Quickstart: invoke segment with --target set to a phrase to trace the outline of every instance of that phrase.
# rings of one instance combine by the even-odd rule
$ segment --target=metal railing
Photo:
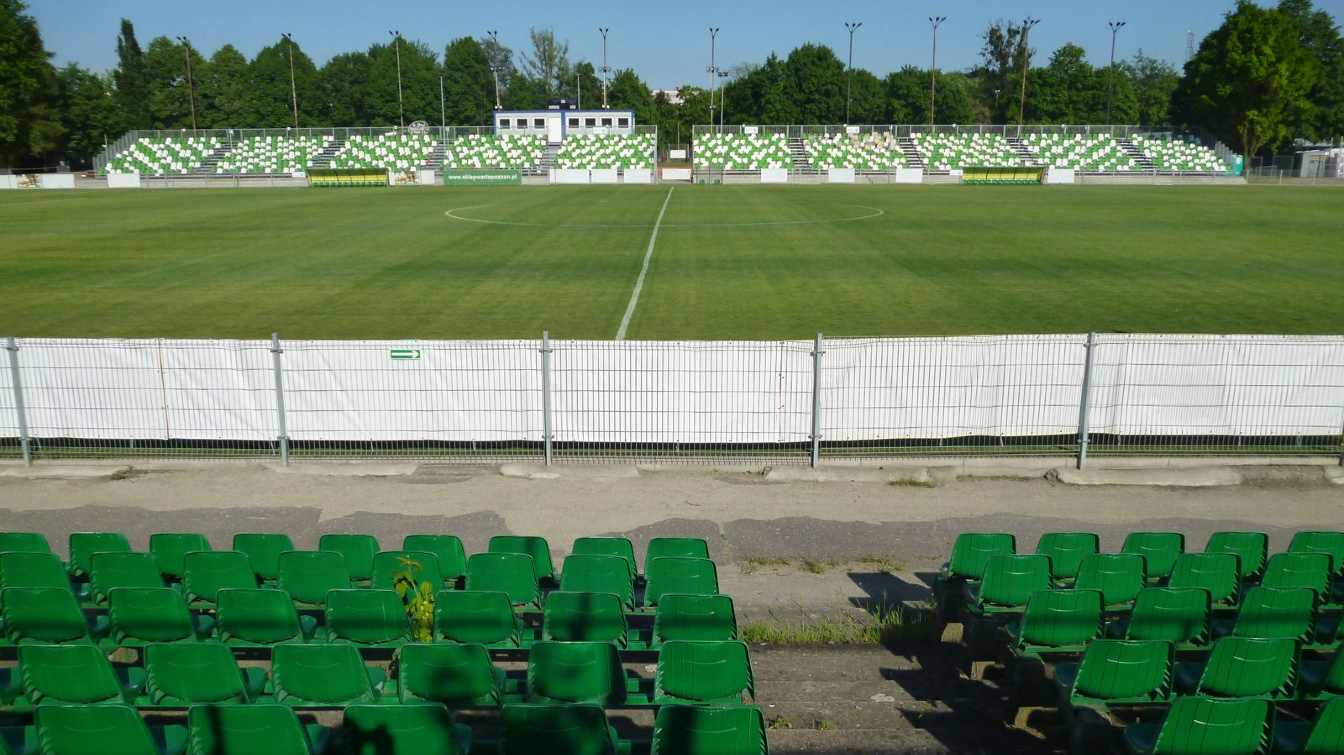
[[[889,133],[896,137],[908,137],[918,133],[949,134],[994,134],[1014,138],[1028,134],[1089,135],[1109,135],[1124,139],[1139,134],[1171,138],[1171,129],[1160,127],[1146,127],[1131,125],[1085,125],[949,124],[934,125],[922,124],[890,124],[840,125],[832,124],[760,125],[729,124],[724,126],[697,124],[692,127],[693,136],[712,133],[739,134],[753,132],[761,134],[780,134],[790,138],[799,138],[810,135]]]

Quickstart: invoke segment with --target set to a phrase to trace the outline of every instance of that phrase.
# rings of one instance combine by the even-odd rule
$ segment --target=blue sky
[[[73,61],[100,71],[114,66],[117,26],[122,16],[133,19],[142,45],[156,35],[186,35],[206,54],[229,41],[250,56],[288,30],[319,64],[333,55],[386,40],[389,29],[400,29],[406,38],[422,40],[438,51],[452,38],[498,29],[501,41],[517,53],[526,48],[528,26],[551,27],[570,44],[571,59],[601,60],[601,39],[595,28],[610,26],[609,60],[612,67],[632,67],[655,89],[704,80],[709,51],[707,26],[720,26],[718,49],[720,65],[760,61],[773,50],[783,54],[807,40],[831,45],[843,59],[847,42],[844,19],[864,22],[855,39],[854,64],[882,75],[905,64],[928,65],[931,45],[927,17],[934,13],[949,16],[939,34],[939,65],[948,69],[967,68],[977,60],[980,31],[993,19],[1033,15],[1043,19],[1030,38],[1040,60],[1066,41],[1083,45],[1091,62],[1105,64],[1109,51],[1108,19],[1121,18],[1129,22],[1119,37],[1117,58],[1130,57],[1138,48],[1179,65],[1183,61],[1187,29],[1199,39],[1217,25],[1234,0],[1132,0],[1104,3],[1069,0],[1025,0],[1013,3],[960,0],[921,0],[915,3],[852,1],[841,7],[814,0],[739,0],[729,3],[694,1],[681,4],[552,2],[515,0],[506,7],[487,3],[456,3],[404,0],[391,4],[329,0],[27,0],[58,65]],[[1317,0],[1317,6],[1344,17],[1344,0]]]

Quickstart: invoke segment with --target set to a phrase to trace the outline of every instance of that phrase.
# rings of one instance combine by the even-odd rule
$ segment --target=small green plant
[[[784,716],[780,716],[768,722],[767,728],[773,730],[781,730],[792,729],[793,727],[792,721],[788,718]]]
[[[739,563],[740,572],[744,575],[750,575],[764,568],[787,567],[790,563],[787,559],[763,557],[748,557]]]
[[[422,565],[411,558],[399,557],[399,561],[403,568],[394,575],[393,588],[401,600],[411,625],[411,635],[413,642],[433,642],[434,586],[428,581],[416,581]]]
[[[829,731],[834,729],[834,724],[827,719],[819,719],[814,722],[814,729],[820,731]]]

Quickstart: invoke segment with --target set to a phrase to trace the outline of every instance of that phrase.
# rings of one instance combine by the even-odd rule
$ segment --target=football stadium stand
[[[215,174],[288,174],[308,170],[323,152],[336,142],[333,137],[276,135],[247,137],[235,143],[230,151],[216,163]]]
[[[895,137],[890,132],[859,134],[808,135],[804,139],[804,147],[810,165],[817,170],[825,170],[829,168],[853,168],[859,171],[885,171],[905,165],[905,157]]]
[[[1021,138],[1020,142],[1039,164],[1091,173],[1128,172],[1151,168],[1141,156],[1126,150],[1116,138],[1108,135],[1072,135],[1032,133]]]
[[[600,169],[653,168],[655,158],[656,138],[654,134],[620,135],[571,136],[565,139],[556,156],[556,166],[563,168],[595,168]]]
[[[402,133],[393,131],[371,137],[357,134],[350,136],[339,151],[331,159],[330,168],[374,168],[403,170],[426,164],[437,142],[436,138],[429,134]]]
[[[472,169],[495,168],[522,170],[536,169],[545,153],[545,144],[541,138],[533,135],[468,135],[449,142],[444,149],[442,167],[449,169]]]
[[[178,137],[146,137],[136,140],[126,149],[114,156],[107,165],[107,171],[113,173],[135,173],[154,176],[185,175],[191,173],[217,151],[226,147],[218,136],[182,136]]]
[[[758,170],[770,168],[790,168],[793,164],[793,157],[789,149],[786,137],[781,134],[754,134],[708,133],[695,136],[694,153],[694,164],[697,169],[732,170]]]
[[[916,132],[912,138],[919,155],[926,167],[926,172],[961,170],[967,167],[1015,167],[1025,165],[1023,157],[1015,151],[1004,136],[997,134],[975,133],[958,134]]]
[[[1133,140],[1138,149],[1150,160],[1157,170],[1170,172],[1225,173],[1229,170],[1228,164],[1212,150],[1203,145],[1179,139],[1172,139],[1136,136]]]

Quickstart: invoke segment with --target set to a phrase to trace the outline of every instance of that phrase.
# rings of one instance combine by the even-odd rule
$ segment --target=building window
[[[511,129],[512,123],[508,118],[504,118],[499,120],[499,126],[501,130],[506,130]]]
[[[568,119],[568,124],[569,128],[579,128],[579,119],[574,117]]]
[[[608,117],[602,119],[602,127],[612,127],[612,119]]]
[[[596,118],[587,118],[585,121],[585,126],[588,128],[594,128],[596,125]]]
[[[524,118],[518,118],[517,121],[517,128],[522,129],[527,129],[527,120]]]
[[[541,118],[537,118],[533,121],[535,129],[545,129],[545,119]]]
[[[622,128],[628,128],[630,124],[629,119],[623,117],[618,119],[618,126]]]

